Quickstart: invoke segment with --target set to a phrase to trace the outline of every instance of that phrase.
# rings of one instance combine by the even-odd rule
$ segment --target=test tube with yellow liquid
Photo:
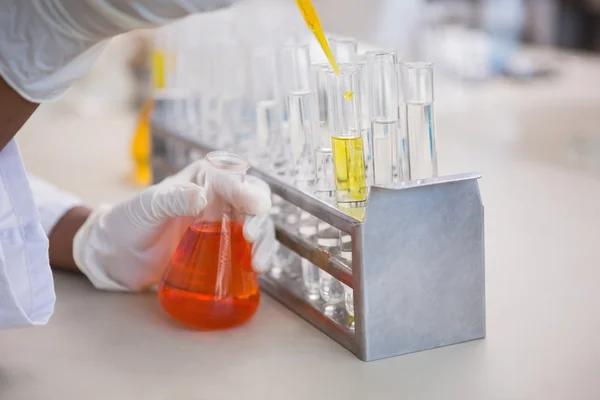
[[[345,65],[340,69],[340,76],[331,71],[327,77],[328,86],[329,124],[332,140],[332,148],[336,189],[336,201],[339,207],[361,221],[364,216],[364,204],[367,198],[367,191],[364,156],[363,141],[361,133],[361,121],[359,79],[359,69],[353,66]]]
[[[323,50],[333,70],[326,72],[327,94],[325,98],[317,92],[320,108],[326,103],[327,113],[320,112],[321,122],[325,113],[331,135],[331,148],[326,142],[318,138],[316,147],[317,193],[326,193],[326,177],[319,173],[319,168],[324,174],[327,154],[333,155],[337,206],[362,221],[364,214],[364,203],[366,199],[366,181],[362,140],[359,121],[360,111],[352,108],[360,106],[360,96],[355,95],[358,88],[358,74],[356,69],[340,71],[322,30],[318,16],[310,0],[296,0],[308,27],[312,31]],[[319,288],[320,296],[325,302],[325,314],[334,314],[338,309],[337,305],[345,300],[348,313],[353,316],[353,299],[348,297],[343,284],[324,271],[319,269]],[[319,72],[324,72],[324,69],[319,68],[315,70],[317,79],[316,83],[317,89]],[[323,125],[317,137],[322,138]],[[328,147],[333,151],[327,152]],[[320,228],[317,233],[318,240]]]

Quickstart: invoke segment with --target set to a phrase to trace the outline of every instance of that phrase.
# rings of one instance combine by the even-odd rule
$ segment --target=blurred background
[[[330,34],[355,37],[359,43],[359,52],[374,48],[396,48],[402,60],[433,61],[436,69],[436,95],[441,174],[466,170],[481,170],[480,152],[468,154],[471,164],[454,163],[452,154],[463,160],[452,148],[458,130],[470,145],[485,136],[497,147],[519,141],[518,151],[530,146],[536,149],[535,157],[557,164],[584,169],[596,175],[600,161],[600,143],[597,130],[598,122],[593,103],[600,96],[594,88],[600,83],[597,55],[600,50],[600,0],[321,0],[315,2],[324,30]],[[160,46],[177,54],[179,68],[172,68],[162,83],[173,94],[216,78],[207,69],[205,60],[224,55],[223,47],[233,37],[244,48],[280,44],[290,40],[310,40],[310,34],[292,0],[247,0],[227,10],[196,16],[155,31],[133,32],[115,39],[87,77],[76,85],[59,101],[43,105],[18,136],[29,169],[77,193],[93,203],[111,200],[139,189],[131,181],[132,165],[131,146],[143,115],[143,106],[152,95],[152,77],[153,51]],[[107,176],[123,176],[122,181],[110,193],[91,183],[105,181]],[[88,170],[85,177],[72,174],[72,166],[86,163],[103,167]],[[311,43],[312,62],[325,61],[320,49]],[[241,85],[250,85],[251,76],[244,76]],[[50,160],[54,168],[48,169],[41,159]],[[238,76],[233,69],[225,72],[229,78]],[[232,62],[241,70],[246,70],[247,64]],[[111,154],[110,162],[106,162],[106,153]],[[215,53],[214,46],[220,44],[220,50]]]

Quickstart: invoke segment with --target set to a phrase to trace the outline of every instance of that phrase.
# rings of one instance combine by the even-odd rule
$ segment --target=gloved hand
[[[0,0],[0,74],[8,84],[24,98],[33,102],[41,102],[58,97],[77,80],[84,76],[107,45],[108,39],[131,30],[158,26],[194,13],[209,11],[229,5],[236,0]]]
[[[201,186],[204,182],[206,169],[204,161],[197,161],[178,173],[158,184],[143,190],[140,194],[129,200],[111,207],[102,207],[94,211],[75,235],[73,250],[75,263],[97,288],[107,290],[140,291],[151,287],[159,282],[183,234],[195,217],[200,214],[207,204],[206,190]],[[223,173],[211,171],[211,188],[217,196],[239,210],[249,215],[246,219],[243,232],[245,239],[253,243],[252,258],[253,268],[258,272],[266,271],[271,257],[277,249],[273,224],[268,214],[271,204],[268,184],[248,175],[244,182],[240,182]]]

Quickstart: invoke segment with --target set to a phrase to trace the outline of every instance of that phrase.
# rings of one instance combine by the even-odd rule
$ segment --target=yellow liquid
[[[332,137],[332,151],[338,203],[359,202],[365,202],[367,193],[363,145],[362,137],[343,138],[339,137]]]
[[[319,18],[312,4],[311,0],[296,0],[296,2],[308,27],[313,33],[330,63],[337,76],[340,72],[321,27]]]
[[[338,203],[338,209],[348,215],[360,221],[364,220],[366,209],[364,205],[356,206],[352,203]]]
[[[131,145],[131,154],[134,164],[133,180],[137,185],[144,186],[151,184],[152,178],[150,163],[150,155],[151,151],[150,146],[150,119],[152,107],[152,102],[148,101],[141,111]]]

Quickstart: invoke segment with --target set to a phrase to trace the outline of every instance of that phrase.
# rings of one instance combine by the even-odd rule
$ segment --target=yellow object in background
[[[150,135],[150,119],[152,108],[152,101],[149,99],[142,109],[139,117],[131,146],[131,153],[134,164],[134,168],[133,179],[135,183],[141,186],[149,186],[152,182],[152,177],[150,161],[151,152]]]
[[[151,63],[151,70],[153,89],[158,90],[165,88],[165,55],[163,51],[159,50],[155,50],[152,52]]]
[[[158,49],[154,49],[151,56],[151,64],[152,86],[154,90],[163,90],[167,85],[167,79],[169,72],[175,69],[176,58],[174,54]]]
[[[296,2],[308,27],[313,33],[319,43],[337,76],[340,74],[338,66],[334,58],[328,43],[321,27],[319,18],[312,4],[311,0],[296,0]]]

